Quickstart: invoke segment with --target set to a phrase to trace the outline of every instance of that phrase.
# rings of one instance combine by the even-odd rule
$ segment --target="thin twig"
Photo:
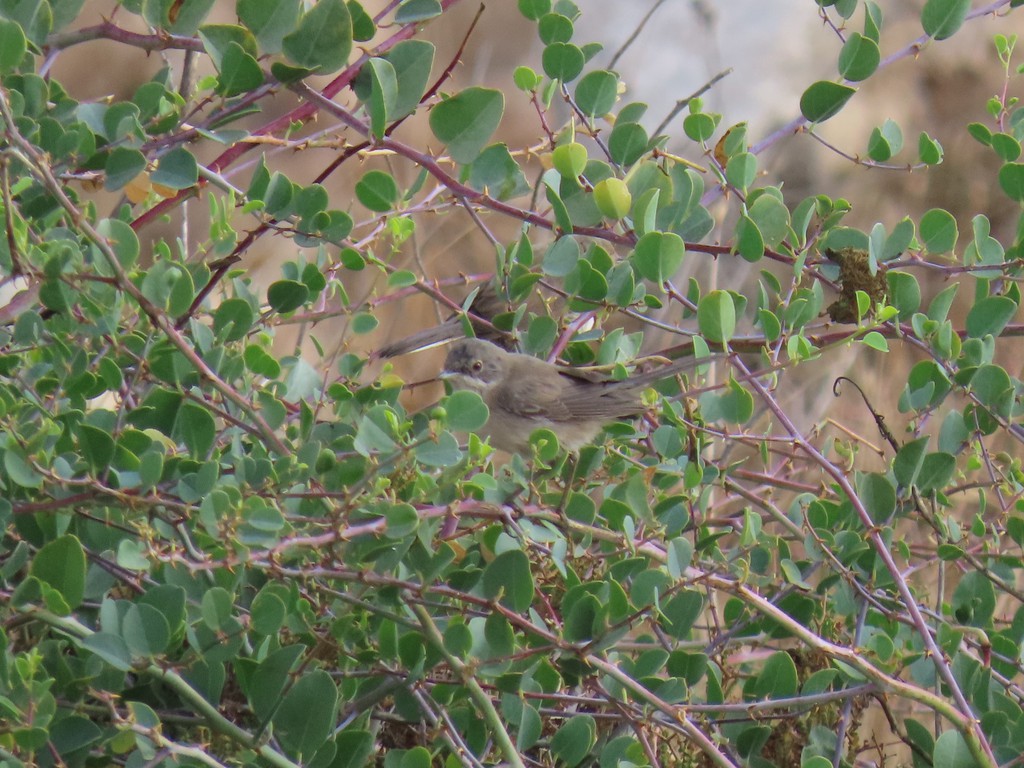
[[[665,0],[657,0],[654,4],[641,20],[637,26],[626,40],[615,53],[608,64],[608,69],[614,69],[616,64],[619,59],[632,45],[636,40],[644,28],[653,16],[656,11],[664,4]]]
[[[673,119],[681,112],[688,107],[693,100],[700,97],[720,81],[729,75],[733,72],[733,68],[730,67],[718,73],[702,86],[690,95],[678,101],[654,131],[653,135],[656,136],[662,133]]]

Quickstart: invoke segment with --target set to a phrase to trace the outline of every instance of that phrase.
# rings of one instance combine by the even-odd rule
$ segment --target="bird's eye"
[[[472,363],[471,368],[473,372],[478,373],[482,371],[483,365],[481,361],[477,360]]]

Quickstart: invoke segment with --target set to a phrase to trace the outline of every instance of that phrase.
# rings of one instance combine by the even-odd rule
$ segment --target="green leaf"
[[[543,77],[529,67],[523,66],[519,66],[514,70],[513,77],[513,82],[518,89],[526,92],[530,92],[538,88],[543,81]]]
[[[358,421],[356,438],[353,446],[355,450],[364,456],[371,456],[378,453],[388,453],[394,450],[397,445],[393,436],[393,431],[388,419],[389,409],[382,405],[377,405]]]
[[[991,146],[1001,160],[1009,162],[1017,160],[1021,154],[1021,145],[1019,141],[1012,136],[1004,133],[994,133],[991,138]]]
[[[405,503],[390,505],[384,513],[387,525],[386,532],[387,536],[392,539],[401,539],[414,534],[419,525],[419,516],[416,510],[412,505]]]
[[[777,651],[769,657],[760,673],[755,679],[752,689],[753,697],[758,700],[783,699],[796,695],[799,689],[799,681],[795,664],[791,655],[785,651]]]
[[[920,219],[919,230],[922,243],[928,251],[937,254],[944,253],[954,250],[958,237],[958,228],[955,218],[948,212],[942,209],[931,209]]]
[[[859,341],[865,345],[880,352],[889,352],[888,344],[884,336],[880,333],[876,331],[870,331]],[[866,295],[862,292],[858,292],[858,296]]]
[[[204,458],[209,455],[216,437],[216,426],[213,416],[205,407],[191,401],[184,401],[179,409],[176,425],[176,431],[193,458]]]
[[[285,34],[294,29],[299,16],[300,0],[237,0],[236,11],[240,20],[255,36],[261,52],[265,54],[275,54],[280,52]]]
[[[918,153],[920,161],[927,165],[935,165],[942,162],[944,152],[940,143],[936,140],[931,138],[927,133],[922,131],[919,136],[918,147]]]
[[[836,115],[856,92],[856,88],[829,81],[818,81],[806,89],[800,98],[800,109],[803,116],[810,122],[823,122]]]
[[[966,319],[966,330],[969,337],[980,338],[986,335],[998,336],[1017,312],[1018,306],[1014,301],[1005,296],[991,296],[980,299],[970,310]]]
[[[279,707],[272,717],[275,734],[290,754],[308,759],[321,747],[330,735],[335,722],[338,699],[338,690],[331,677],[327,672],[317,669],[301,676],[284,696]]]
[[[523,16],[532,21],[537,21],[544,15],[550,12],[551,8],[551,0],[518,0],[518,9]]]
[[[376,33],[377,29],[372,17],[368,14],[358,0],[347,0],[347,4],[352,18],[353,32],[354,41],[363,42],[371,41]]]
[[[341,0],[319,0],[300,20],[297,29],[283,38],[283,52],[295,65],[315,70],[322,74],[334,72],[346,64],[352,45],[352,24],[347,5]]]
[[[437,17],[443,12],[440,2],[436,0],[405,0],[396,12],[395,21],[399,24],[414,24]]]
[[[1010,162],[1004,164],[1000,169],[998,176],[1000,185],[1004,192],[1012,199],[1018,202],[1024,202],[1024,164],[1020,163]]]
[[[965,20],[971,5],[970,0],[927,0],[921,12],[921,23],[925,33],[937,40],[946,39],[956,33]]]
[[[379,322],[375,316],[369,313],[357,313],[352,320],[352,329],[355,334],[363,334],[370,333],[378,327]]]
[[[225,58],[231,45],[234,44],[241,49],[241,53],[247,54],[254,59],[258,54],[256,40],[252,33],[244,27],[231,24],[211,24],[202,26],[199,30],[199,36],[217,71],[223,71]]]
[[[438,434],[435,438],[424,441],[416,445],[415,454],[416,460],[423,465],[431,467],[446,467],[456,465],[463,457],[457,439],[449,432],[445,431]]]
[[[487,147],[470,166],[468,184],[481,192],[485,192],[495,199],[504,200],[520,196],[528,192],[530,188],[521,168],[504,143],[496,143]]]
[[[179,147],[172,150],[160,158],[158,166],[151,176],[152,183],[161,185],[176,190],[184,189],[194,186],[198,180],[198,167],[195,157],[185,148]]]
[[[724,420],[733,423],[742,424],[748,422],[753,413],[754,402],[752,394],[745,389],[740,383],[734,380],[730,380],[728,389],[724,394],[706,393],[701,400],[702,415],[710,421]]]
[[[627,166],[633,165],[647,150],[649,138],[645,129],[639,123],[631,123],[617,122],[608,140],[608,147],[612,160],[620,165]]]
[[[908,442],[900,448],[893,462],[893,471],[898,483],[905,488],[909,487],[915,483],[924,459],[928,444],[929,438],[923,437]]]
[[[42,547],[32,561],[29,573],[41,582],[50,586],[60,593],[68,607],[73,610],[82,603],[85,591],[86,563],[85,552],[79,539],[73,535],[67,534],[55,539]]]
[[[865,473],[858,478],[857,491],[866,510],[875,524],[882,524],[888,521],[896,510],[896,489],[887,476],[879,473]]]
[[[480,429],[487,422],[489,415],[488,408],[479,395],[474,392],[464,390],[453,392],[443,403],[447,413],[447,425],[451,430],[470,432]]]
[[[134,656],[150,658],[164,653],[170,643],[170,629],[167,621],[163,614],[152,606],[144,604],[133,604],[128,606],[123,617],[121,634],[130,653]]]
[[[691,541],[684,537],[677,537],[668,542],[667,553],[667,565],[670,575],[675,579],[683,578],[687,568],[691,565],[692,559],[694,552],[694,547]]]
[[[919,490],[925,494],[943,491],[952,478],[956,468],[956,458],[951,454],[943,452],[934,452],[928,454],[924,459],[916,481]]]
[[[532,603],[534,595],[534,585],[529,558],[522,550],[512,549],[500,554],[485,568],[483,576],[483,593],[487,599],[497,599],[512,611],[523,612],[527,611]]]
[[[1013,388],[1010,377],[1004,369],[997,365],[987,364],[979,367],[974,374],[970,382],[971,389],[983,405],[992,409],[1001,414],[1005,414],[1008,409],[1013,396]]]
[[[371,211],[380,212],[386,212],[392,209],[399,196],[399,192],[397,184],[391,175],[383,171],[373,170],[366,173],[357,183],[355,189],[356,196],[363,205]]]
[[[596,70],[588,73],[580,80],[575,89],[575,96],[576,104],[584,114],[592,118],[607,114],[613,108],[618,94],[619,78],[615,73],[607,70]]]
[[[239,341],[248,334],[255,320],[255,314],[249,302],[242,298],[227,299],[220,303],[214,313],[214,320],[213,325],[215,333],[225,342]]]
[[[267,300],[272,309],[280,313],[290,312],[302,306],[309,299],[309,289],[305,284],[294,280],[282,280],[272,283],[267,289]]]
[[[728,182],[742,192],[746,191],[756,178],[758,165],[756,156],[748,152],[740,152],[729,158],[726,167],[726,178]]]
[[[99,473],[108,467],[114,454],[114,441],[109,432],[98,427],[88,424],[80,424],[77,429],[77,435],[82,456],[87,460],[93,473]]]
[[[736,235],[735,246],[742,258],[749,262],[756,262],[763,257],[765,249],[764,239],[757,225],[747,213],[741,213],[736,226]]]
[[[587,714],[574,714],[552,735],[550,743],[551,751],[560,761],[571,768],[581,763],[588,755],[596,742],[596,725],[593,717]]]
[[[369,75],[371,83],[371,89],[369,103],[369,111],[371,119],[371,134],[378,139],[383,137],[389,121],[394,114],[398,96],[398,82],[396,72],[392,64],[386,59],[375,57],[369,59],[364,66]]]
[[[13,22],[19,24],[25,35],[34,45],[41,48],[52,28],[53,17],[51,3],[38,1],[27,0],[22,2],[4,2],[3,7],[3,15]]]
[[[263,199],[267,212],[277,217],[282,218],[288,214],[288,210],[296,191],[296,186],[283,174],[279,172],[274,172],[264,193]]]
[[[846,79],[850,81],[863,81],[874,73],[880,62],[880,53],[877,41],[853,32],[848,37],[840,52],[838,65],[839,73]]]
[[[155,26],[163,28],[173,34],[189,36],[194,35],[199,26],[214,5],[214,0],[151,0],[142,4],[146,18]]]
[[[121,266],[126,270],[131,270],[136,265],[140,251],[140,246],[138,238],[131,226],[118,219],[103,219],[98,224],[96,228],[99,234],[105,238],[113,250]]]
[[[118,545],[117,554],[117,563],[119,567],[138,572],[148,572],[151,566],[150,562],[147,556],[146,544],[130,539],[122,539]]]
[[[182,266],[169,261],[160,260],[146,271],[140,288],[144,296],[157,307],[167,309],[170,314],[179,315],[185,312],[194,298],[194,285],[191,279],[191,274]]]
[[[637,243],[630,257],[631,262],[638,273],[644,278],[660,284],[667,279],[671,279],[680,267],[685,256],[685,244],[681,237],[671,232],[666,233],[654,231],[643,235]]]
[[[435,53],[435,46],[426,40],[405,40],[400,42],[386,54],[385,58],[393,67],[397,82],[397,90],[391,112],[391,120],[397,120],[409,114],[416,109],[423,95],[429,79]]]
[[[699,591],[686,589],[679,592],[672,596],[662,607],[659,625],[672,637],[679,639],[686,638],[705,606],[703,595]]]
[[[974,139],[985,146],[990,146],[991,143],[992,133],[988,127],[981,123],[974,122],[967,125],[967,131]]]
[[[593,200],[600,214],[610,219],[615,220],[625,217],[629,212],[632,202],[632,196],[625,181],[613,176],[598,181],[593,187]],[[562,226],[562,230],[571,231],[571,219],[568,228]]]
[[[27,51],[27,40],[20,25],[7,19],[0,18],[0,74],[12,71],[20,64]]]
[[[870,158],[877,162],[885,162],[902,149],[903,141],[902,132],[897,123],[888,118],[882,126],[874,128],[869,139],[867,151]]]
[[[932,755],[932,768],[977,768],[978,765],[963,737],[957,730],[945,730],[936,741]]]
[[[683,123],[684,132],[692,141],[700,143],[706,142],[712,137],[717,126],[717,123],[713,116],[705,113],[693,113],[685,117]]]
[[[633,206],[633,212],[634,230],[638,236],[643,236],[657,229],[657,221],[658,205],[662,191],[656,187],[642,193]]]
[[[331,768],[365,768],[369,763],[369,759],[374,751],[375,743],[373,734],[364,730],[353,730],[350,726],[336,735],[335,742],[337,747],[335,760],[331,763]]]
[[[248,92],[262,85],[264,81],[264,75],[255,57],[246,52],[236,43],[232,42],[228,47],[223,58],[221,70],[218,78],[217,93],[222,96],[229,97]]]
[[[581,254],[580,245],[572,235],[567,235],[557,239],[550,247],[543,258],[542,268],[544,273],[556,277],[564,277],[572,272],[580,258]]]
[[[716,343],[726,343],[733,337],[736,327],[736,307],[731,294],[723,290],[713,290],[700,299],[698,306],[698,324],[701,334],[710,341]]]
[[[572,82],[581,73],[586,61],[583,51],[577,46],[571,43],[560,43],[556,42],[546,46],[542,54],[542,67],[546,75],[554,80],[558,80],[564,83]]]
[[[568,42],[572,38],[574,31],[574,25],[569,18],[559,13],[547,13],[538,21],[538,33],[541,40],[545,45],[556,42]]]
[[[747,212],[750,219],[757,227],[765,247],[774,249],[778,247],[789,234],[791,222],[788,209],[780,199],[771,194],[761,194],[750,205]]]
[[[84,638],[81,643],[82,647],[120,671],[127,672],[132,669],[132,659],[131,654],[125,642],[120,636],[104,632],[98,632]]]
[[[121,189],[147,169],[147,159],[140,151],[121,146],[113,148],[108,156],[105,165],[105,187],[111,191],[117,191]]]
[[[504,108],[504,96],[500,91],[479,87],[470,87],[435,106],[431,112],[429,122],[434,135],[448,146],[449,153],[456,162],[466,164],[473,162],[487,143],[500,122]]]

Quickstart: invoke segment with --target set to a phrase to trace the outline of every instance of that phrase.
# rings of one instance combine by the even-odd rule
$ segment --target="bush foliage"
[[[983,211],[970,211],[968,233],[941,207],[862,230],[845,223],[852,202],[817,191],[797,200],[763,169],[763,150],[796,133],[809,143],[872,81],[886,83],[893,61],[942,57],[940,42],[990,14],[1007,27],[987,54],[1005,69],[960,125],[998,161],[976,181],[1024,203],[1024,121],[1010,1],[926,0],[911,39],[871,0],[807,3],[836,34],[834,78],[806,84],[791,123],[764,138],[690,97],[662,124],[629,95],[601,46],[578,38],[578,9],[568,0],[518,0],[541,44],[492,84],[456,85],[455,74],[488,40],[451,22],[453,0],[394,1],[376,15],[355,0],[239,0],[232,20],[215,19],[213,0],[126,0],[97,25],[78,19],[82,2],[0,2],[0,206],[5,224],[0,266],[11,295],[0,323],[0,606],[0,765],[242,765],[417,768],[431,765],[768,766],[1013,764],[1024,750],[1022,695],[1024,488],[1019,367],[1021,236],[995,233]],[[472,435],[488,415],[477,395],[455,392],[437,406],[412,410],[396,370],[370,359],[382,311],[420,293],[458,311],[459,259],[412,259],[417,229],[441,216],[470,226],[494,245],[487,275],[514,310],[495,319],[530,353],[623,371],[641,352],[722,354],[710,368],[650,395],[646,419],[611,425],[597,443],[568,458],[550,434],[535,434],[532,456],[502,457]],[[164,67],[126,96],[79,96],[52,76],[53,63],[84,42],[104,57],[135,48],[163,57]],[[925,174],[945,158],[932,126],[882,120],[858,146],[841,150],[879,185],[908,169]],[[837,386],[848,411],[807,412],[789,392],[809,375],[824,377],[843,349],[856,353],[859,368]],[[272,281],[255,280],[242,258],[273,237],[280,257]],[[442,29],[462,44],[447,61],[425,34]],[[858,210],[889,220],[863,191]],[[512,138],[512,112],[533,137]]]

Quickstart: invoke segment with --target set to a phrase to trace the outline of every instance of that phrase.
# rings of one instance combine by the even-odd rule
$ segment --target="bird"
[[[514,349],[516,343],[513,334],[495,327],[491,321],[499,315],[511,311],[509,302],[500,296],[495,286],[489,283],[481,286],[464,312],[457,312],[451,315],[440,325],[425,329],[386,345],[375,352],[373,358],[378,359],[388,359],[436,345],[465,335],[463,316],[467,317],[476,337],[487,339],[507,350]]]
[[[653,384],[703,362],[710,358],[678,360],[653,371],[633,374],[624,380],[611,380],[596,370],[559,366],[525,354],[509,352],[482,339],[466,338],[451,343],[440,377],[451,384],[453,390],[469,390],[477,393],[489,408],[489,419],[478,434],[490,438],[491,445],[508,453],[529,454],[531,433],[545,427],[556,435],[561,446],[571,452],[576,452],[593,441],[605,424],[615,420],[638,415],[643,412],[642,392]]]

